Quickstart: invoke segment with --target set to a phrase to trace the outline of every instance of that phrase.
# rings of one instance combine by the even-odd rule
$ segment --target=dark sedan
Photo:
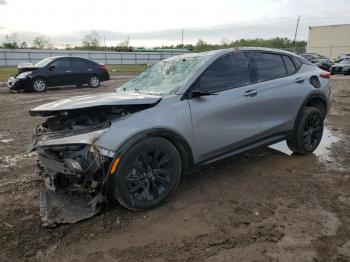
[[[18,67],[18,74],[9,78],[8,83],[9,90],[15,91],[34,90],[32,91],[41,92],[46,91],[47,88],[51,86],[78,85],[88,84],[89,86],[94,88],[98,87],[102,81],[106,81],[110,79],[110,77],[106,67],[87,59],[78,57],[50,57],[40,61],[34,65],[30,64]]]
[[[350,59],[345,59],[335,64],[331,67],[331,74],[343,74],[345,75],[350,74]]]

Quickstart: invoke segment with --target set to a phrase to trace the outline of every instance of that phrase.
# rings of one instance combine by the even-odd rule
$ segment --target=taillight
[[[108,71],[107,65],[102,65],[101,68],[107,71]]]
[[[331,73],[329,72],[324,72],[326,73],[321,73],[320,76],[327,79],[330,79],[331,75]]]

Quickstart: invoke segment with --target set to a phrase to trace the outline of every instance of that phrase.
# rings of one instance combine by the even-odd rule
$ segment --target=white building
[[[307,53],[318,53],[327,57],[336,58],[340,55],[344,53],[350,53],[350,24],[342,24],[340,25],[335,25],[321,26],[309,27],[309,33],[307,47]]]

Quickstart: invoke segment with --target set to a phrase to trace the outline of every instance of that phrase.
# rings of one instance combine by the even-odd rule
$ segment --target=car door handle
[[[71,70],[67,70],[66,73],[68,73],[73,72]]]
[[[92,69],[88,69],[88,71],[92,71]]]
[[[254,90],[249,90],[244,93],[244,96],[249,97],[247,96],[251,97],[256,96],[258,94],[257,90],[253,89]]]
[[[305,79],[301,77],[297,77],[295,80],[296,83],[303,83]]]

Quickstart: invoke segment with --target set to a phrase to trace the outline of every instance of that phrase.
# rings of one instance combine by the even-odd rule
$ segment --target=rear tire
[[[312,107],[303,107],[301,114],[294,130],[293,137],[287,140],[287,144],[290,150],[298,154],[305,155],[314,151],[318,146],[322,138],[324,125],[324,116],[318,108]]]
[[[125,207],[132,210],[145,210],[153,208],[164,202],[176,189],[179,183],[181,174],[181,160],[178,152],[172,143],[163,138],[157,137],[152,137],[143,140],[133,146],[122,156],[120,164],[117,171],[113,176],[114,197]]]
[[[34,79],[33,78],[31,85],[31,89],[36,92],[45,92],[47,89],[47,84],[45,80],[46,79],[40,78],[42,77],[38,77]]]
[[[94,88],[96,88],[100,86],[100,79],[97,75],[93,75],[89,77],[88,83],[89,87]]]

